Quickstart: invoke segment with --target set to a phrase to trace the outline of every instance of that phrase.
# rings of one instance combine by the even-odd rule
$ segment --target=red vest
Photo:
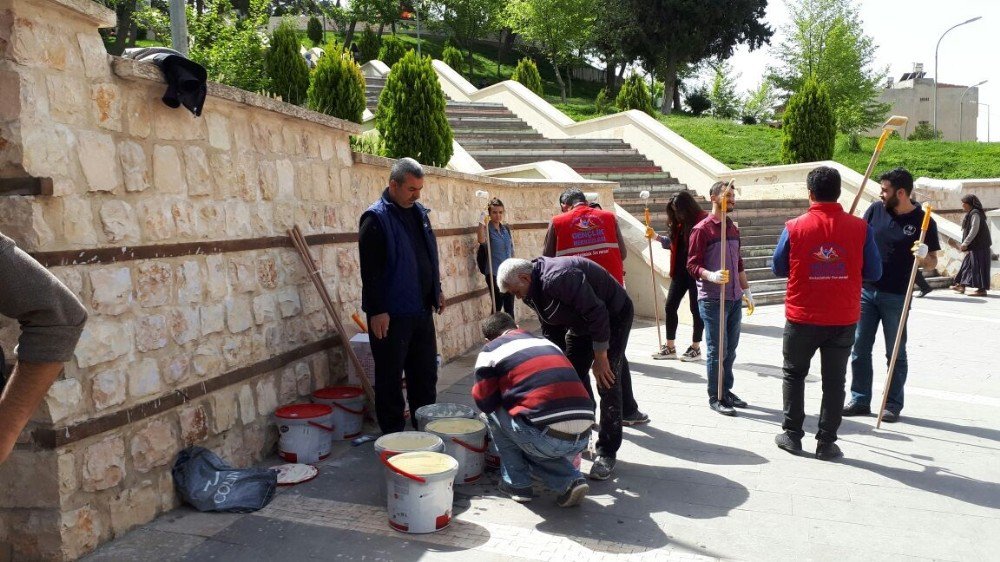
[[[861,287],[867,226],[866,221],[845,213],[839,203],[813,203],[808,212],[786,223],[789,236],[789,277],[786,296],[786,319],[797,323],[828,326],[845,326],[857,323],[860,316]]]
[[[621,284],[624,285],[624,269],[617,236],[616,215],[610,211],[594,209],[585,204],[578,204],[572,209],[553,218],[553,228],[556,239],[556,256],[575,256],[587,258],[599,264]]]

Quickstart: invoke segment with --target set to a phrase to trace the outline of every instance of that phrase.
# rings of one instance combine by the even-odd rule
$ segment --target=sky
[[[995,34],[1000,27],[1000,0],[861,0],[857,2],[866,35],[874,37],[877,45],[876,67],[889,66],[889,74],[898,80],[903,73],[912,71],[913,63],[922,62],[928,78],[933,77],[935,46],[942,33],[951,26],[976,16],[982,16],[981,20],[952,30],[941,43],[938,62],[941,83],[969,85],[988,80],[979,90],[979,101],[990,105],[991,116],[995,117],[990,124],[990,136],[993,141],[1000,140],[1000,65]],[[776,63],[770,46],[751,52],[742,46],[730,60],[735,71],[741,74],[737,85],[741,91],[755,88],[768,65]],[[769,0],[765,20],[777,31],[771,43],[775,46],[781,42],[781,27],[789,22],[789,14],[785,0]],[[978,139],[987,141],[987,107],[980,105],[979,110]]]

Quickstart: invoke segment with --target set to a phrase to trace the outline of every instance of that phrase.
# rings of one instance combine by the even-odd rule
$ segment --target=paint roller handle
[[[380,455],[380,460],[387,468],[396,473],[407,478],[411,479],[420,483],[426,483],[426,479],[422,477],[408,473],[391,464],[388,460],[390,457],[390,451],[383,451]]]
[[[334,428],[331,426],[327,426],[314,421],[310,421],[309,420],[308,425],[321,429],[327,432],[333,432]]]
[[[485,444],[481,447],[476,447],[459,439],[456,437],[451,437],[452,441],[460,446],[469,450],[476,453],[486,453],[487,447]]]
[[[882,151],[887,140],[893,131],[888,129],[883,129],[881,134],[876,145],[875,151],[880,152]]]
[[[924,215],[921,227],[921,230],[925,232],[928,230],[931,218],[933,208],[928,202],[923,204]]]
[[[366,325],[357,312],[355,312],[351,318],[363,333],[367,333],[368,329]]]

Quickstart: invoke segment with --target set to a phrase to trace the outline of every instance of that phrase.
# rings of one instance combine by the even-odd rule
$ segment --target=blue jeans
[[[530,488],[532,484],[532,473],[538,476],[549,489],[562,493],[583,474],[573,466],[571,459],[586,448],[590,437],[589,432],[574,442],[560,439],[546,435],[547,429],[539,429],[509,415],[502,407],[487,417],[491,436],[497,446],[501,462],[501,474],[505,483],[514,488]]]
[[[720,331],[719,320],[720,300],[699,300],[698,304],[700,314],[705,326],[706,356],[708,387],[708,393],[710,400],[718,396],[718,379],[719,335]],[[726,347],[724,361],[724,396],[730,394],[734,383],[733,366],[736,355],[736,349],[739,342],[742,316],[742,302],[727,300],[725,304],[726,308],[726,326],[725,341]]]
[[[882,325],[885,344],[887,365],[890,360],[901,318],[906,295],[883,292],[865,287],[862,291],[860,320],[857,325],[854,348],[851,357],[852,379],[851,390],[852,400],[870,407],[872,398],[873,372],[872,350],[880,321]],[[902,410],[904,397],[903,389],[907,376],[906,336],[905,327],[888,397],[886,408],[898,414]]]

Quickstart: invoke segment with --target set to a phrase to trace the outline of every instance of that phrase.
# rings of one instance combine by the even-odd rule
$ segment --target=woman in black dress
[[[963,237],[960,250],[967,252],[956,277],[956,284],[951,287],[954,291],[964,294],[967,287],[974,287],[979,289],[969,294],[973,296],[985,296],[990,285],[991,238],[983,207],[977,196],[969,194],[962,198],[963,211],[967,211],[962,223]]]

